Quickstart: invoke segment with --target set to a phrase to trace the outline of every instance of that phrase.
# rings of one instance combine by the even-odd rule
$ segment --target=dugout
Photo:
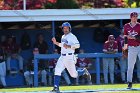
[[[15,36],[16,36],[17,43],[20,43],[20,40],[23,33],[26,32],[30,35],[31,39],[31,44],[33,45],[35,38],[36,34],[39,33],[43,33],[47,42],[49,46],[49,53],[51,53],[54,47],[55,47],[50,40],[51,40],[52,37],[56,35],[57,36],[61,35],[60,27],[63,21],[68,21],[71,23],[72,27],[72,31],[78,38],[81,44],[81,48],[85,50],[85,52],[90,53],[102,52],[103,40],[104,42],[105,38],[98,38],[103,36],[103,34],[107,34],[106,35],[110,34],[110,33],[115,35],[116,38],[119,34],[119,28],[122,28],[125,23],[130,21],[129,20],[129,16],[130,12],[137,11],[140,15],[139,8],[132,8],[134,9],[128,8],[107,8],[105,9],[72,9],[66,10],[64,9],[60,10],[56,9],[38,10],[4,10],[0,11],[0,35],[6,35],[11,34]],[[32,55],[31,52],[32,48],[26,51],[22,51],[21,54],[25,59]],[[101,33],[96,33],[99,32]]]

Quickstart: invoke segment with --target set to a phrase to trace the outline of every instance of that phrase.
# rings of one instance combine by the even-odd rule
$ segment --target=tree
[[[56,8],[59,9],[74,9],[78,8],[78,5],[75,0],[57,0],[56,4]]]

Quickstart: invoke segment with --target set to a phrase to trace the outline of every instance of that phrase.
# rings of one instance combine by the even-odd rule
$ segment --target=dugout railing
[[[83,57],[88,58],[95,58],[96,60],[95,64],[96,62],[96,84],[100,84],[100,59],[103,58],[110,58],[121,57],[122,55],[122,53],[111,54],[97,53],[86,53],[82,54],[78,54],[79,59],[80,58],[85,58]],[[34,86],[37,87],[38,85],[38,60],[41,59],[48,59],[59,58],[60,54],[38,54],[34,55]]]

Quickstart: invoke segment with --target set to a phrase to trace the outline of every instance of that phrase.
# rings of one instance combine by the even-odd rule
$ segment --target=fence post
[[[96,84],[100,84],[100,58],[98,56],[96,59]]]
[[[120,27],[122,30],[123,26],[123,19],[120,19]]]
[[[26,10],[26,0],[23,0],[23,10]]]
[[[34,87],[37,87],[38,85],[38,59],[34,57]]]
[[[52,21],[52,36],[55,37],[55,23],[56,22]],[[55,49],[55,45],[53,43],[53,51]]]

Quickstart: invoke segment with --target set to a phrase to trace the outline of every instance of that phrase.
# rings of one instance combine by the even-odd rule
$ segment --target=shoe
[[[53,90],[49,91],[51,92],[60,93],[59,88],[58,87],[54,87]]]
[[[131,89],[132,87],[132,82],[128,82],[128,88],[126,89]]]

